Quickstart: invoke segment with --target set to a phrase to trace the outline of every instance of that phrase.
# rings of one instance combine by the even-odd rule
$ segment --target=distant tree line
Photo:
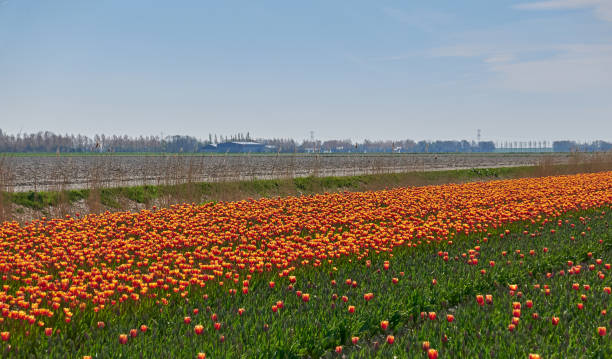
[[[607,142],[603,141],[594,141],[590,143],[579,143],[572,141],[564,140],[566,141],[553,141],[553,152],[591,152],[612,151],[612,143]]]
[[[170,136],[145,136],[131,137],[126,135],[118,136],[96,135],[92,137],[70,134],[61,135],[49,131],[27,134],[6,134],[0,128],[0,152],[25,153],[65,153],[116,152],[189,153],[202,152],[207,145],[228,142],[256,142],[266,145],[270,152],[289,153],[332,153],[355,152],[359,153],[380,152],[424,153],[453,152],[494,152],[497,146],[491,141],[416,141],[411,140],[389,141],[372,141],[354,142],[349,139],[341,140],[305,140],[298,142],[292,139],[275,138],[271,139],[253,139],[249,133],[240,133],[230,136],[209,134],[207,139],[199,139],[195,137],[178,135]],[[601,141],[580,144],[573,141],[555,141],[552,145],[554,152],[591,151],[612,151],[612,143]]]

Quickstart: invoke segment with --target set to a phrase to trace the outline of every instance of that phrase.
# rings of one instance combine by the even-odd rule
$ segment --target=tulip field
[[[0,225],[0,356],[13,358],[490,358],[612,358],[612,299],[612,172],[586,174],[316,195],[175,206],[168,208],[36,220],[28,223],[6,222]]]

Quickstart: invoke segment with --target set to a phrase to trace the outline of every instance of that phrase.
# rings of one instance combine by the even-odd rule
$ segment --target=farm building
[[[206,152],[231,153],[250,153],[269,152],[270,150],[269,146],[267,146],[261,143],[253,142],[248,142],[233,141],[229,142],[225,142],[216,144],[209,144],[203,147],[201,151]]]

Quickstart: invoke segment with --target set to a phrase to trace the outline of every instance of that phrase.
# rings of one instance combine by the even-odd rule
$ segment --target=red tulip
[[[558,326],[559,322],[560,318],[558,317],[553,316],[551,319],[552,324],[556,326],[557,324]]]
[[[598,327],[598,332],[599,336],[603,336],[602,337],[606,335],[607,331],[606,327]]]
[[[120,344],[126,344],[128,340],[128,336],[125,334],[120,334],[119,336],[119,340]]]
[[[393,344],[395,339],[393,335],[388,335],[386,339],[387,343],[389,344]]]
[[[384,321],[381,321],[380,325],[381,329],[385,331],[386,330],[387,330],[389,323],[387,320],[382,320]]]
[[[197,335],[201,335],[203,333],[204,329],[205,328],[201,325],[196,325],[194,328],[195,334]]]
[[[429,349],[428,352],[428,358],[431,359],[437,359],[438,357],[438,351],[435,349]]]

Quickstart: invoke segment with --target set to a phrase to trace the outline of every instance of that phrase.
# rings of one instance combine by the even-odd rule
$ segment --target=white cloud
[[[493,64],[498,63],[506,63],[511,61],[515,59],[515,56],[511,54],[496,54],[486,58],[483,62]]]
[[[536,46],[530,45],[524,46],[458,45],[434,49],[431,54],[437,57],[465,57],[480,58],[484,67],[491,76],[488,85],[493,88],[530,93],[572,93],[596,89],[604,89],[612,90],[612,44],[567,44],[563,45]],[[542,53],[548,54],[543,57]]]
[[[552,0],[548,1],[543,1],[528,3],[523,3],[513,7],[520,10],[553,10],[576,9],[592,8],[596,17],[606,21],[612,21],[612,0]]]
[[[489,63],[488,68],[493,74],[494,84],[503,88],[524,92],[560,93],[565,92],[576,93],[587,90],[610,89],[612,82],[612,45],[564,45],[556,47],[559,53],[545,59],[495,63]]]
[[[439,25],[450,22],[454,17],[454,15],[445,12],[420,10],[416,11],[408,11],[387,7],[383,7],[382,12],[386,15],[396,20],[414,27],[426,32],[432,32],[436,30]]]

